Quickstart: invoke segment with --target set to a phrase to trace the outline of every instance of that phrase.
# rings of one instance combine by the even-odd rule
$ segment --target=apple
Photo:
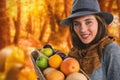
[[[39,51],[48,57],[52,55],[53,54],[53,50],[50,48],[43,48]]]
[[[48,60],[46,56],[39,56],[36,61],[37,66],[41,69],[44,69],[48,67]]]

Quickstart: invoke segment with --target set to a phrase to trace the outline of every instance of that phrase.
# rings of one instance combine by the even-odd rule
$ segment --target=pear
[[[43,48],[39,51],[48,57],[51,57],[49,56],[53,55],[53,50],[50,48]]]

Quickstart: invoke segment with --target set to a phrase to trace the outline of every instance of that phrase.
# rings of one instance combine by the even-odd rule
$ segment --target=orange
[[[62,59],[58,54],[54,54],[53,56],[49,57],[49,58],[48,62],[50,67],[57,68],[59,68],[63,60]]]
[[[53,70],[51,73],[45,76],[46,80],[64,80],[65,78],[64,74],[60,71],[58,70]]]

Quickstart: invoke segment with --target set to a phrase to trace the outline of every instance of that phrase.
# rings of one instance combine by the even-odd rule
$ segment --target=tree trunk
[[[64,1],[64,7],[65,17],[68,17],[71,13],[70,14],[71,10],[71,9],[73,1],[65,0]]]
[[[112,12],[112,8],[114,0],[110,0],[108,6],[108,10],[106,11],[111,12]]]
[[[18,42],[19,37],[20,33],[20,26],[21,20],[20,22],[21,12],[21,5],[20,0],[17,0],[17,20],[14,19],[14,22],[16,31],[14,39],[14,43],[17,44]]]
[[[118,13],[119,18],[119,22],[118,24],[119,30],[119,46],[120,44],[120,0],[117,0],[118,11],[119,15]]]
[[[29,38],[29,34],[32,34],[33,32],[32,28],[32,24],[31,15],[29,15],[28,18],[28,20],[26,24],[26,28],[27,34],[27,38]]]
[[[10,31],[9,22],[6,12],[6,0],[0,0],[0,49],[1,49],[10,44]]]
[[[98,0],[100,7],[101,11],[106,11],[105,8],[106,10],[105,6],[105,2],[107,1],[103,0]]]
[[[118,13],[119,19],[119,23],[120,21],[120,0],[117,0],[118,11],[119,15]]]

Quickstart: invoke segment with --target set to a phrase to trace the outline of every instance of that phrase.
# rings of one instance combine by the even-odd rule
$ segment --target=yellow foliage
[[[15,64],[19,64],[17,63],[22,64],[24,64],[25,60],[25,56],[24,51],[20,48],[13,45],[11,46],[9,46],[4,49],[5,51],[6,52],[10,55],[7,57],[5,67],[6,71],[7,71]]]
[[[36,80],[37,78],[37,76],[34,70],[29,68],[30,67],[27,67],[21,71],[18,77],[20,78],[17,80]]]

